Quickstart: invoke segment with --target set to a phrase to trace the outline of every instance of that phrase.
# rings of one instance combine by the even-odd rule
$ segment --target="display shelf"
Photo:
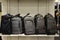
[[[47,37],[59,37],[59,35],[58,34],[54,35],[40,35],[42,34],[38,35],[30,35],[18,34],[13,34],[9,35],[0,35],[3,36],[33,36],[37,37],[35,36]]]

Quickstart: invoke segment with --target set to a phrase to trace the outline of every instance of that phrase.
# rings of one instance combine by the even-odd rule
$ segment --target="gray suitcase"
[[[54,18],[51,14],[47,13],[49,14],[45,15],[45,22],[46,30],[47,34],[53,34],[57,33],[57,29],[56,22]]]
[[[21,17],[15,16],[11,19],[12,27],[12,34],[21,34],[22,32],[22,21]]]
[[[38,15],[35,15],[34,19],[35,21],[36,33],[39,34],[45,34],[46,33],[46,29],[44,21],[44,17],[40,14],[36,14]]]
[[[25,29],[25,33],[26,35],[30,35],[35,34],[35,27],[33,17],[29,16],[25,17],[27,18],[24,18]]]

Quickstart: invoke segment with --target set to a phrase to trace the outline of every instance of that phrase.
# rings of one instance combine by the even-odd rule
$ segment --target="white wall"
[[[20,0],[19,3],[19,10],[20,12],[19,13],[24,16],[25,15],[28,13],[31,13],[32,16],[38,13],[37,9],[38,11],[38,0]],[[39,13],[43,15],[47,14],[48,12],[52,14],[53,16],[54,14],[54,1],[56,0],[39,0]],[[18,12],[18,0],[9,0],[9,3],[8,7],[9,9],[8,10],[10,14],[17,14]],[[2,10],[3,8],[3,14],[2,15],[6,14],[7,12],[7,0],[2,0],[3,3],[2,8],[3,6]],[[48,7],[49,5],[49,9]]]
[[[1,3],[1,0],[0,1]]]

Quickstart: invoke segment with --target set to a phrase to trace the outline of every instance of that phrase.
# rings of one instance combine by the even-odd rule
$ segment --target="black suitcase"
[[[11,34],[12,30],[11,32],[11,15],[9,14],[5,14],[7,15],[3,15],[1,18],[1,30],[2,34]]]
[[[28,16],[24,18],[24,22],[25,28],[25,33],[26,35],[30,35],[35,34],[35,28],[34,21],[33,17],[29,16]]]
[[[48,13],[49,14],[45,15],[44,19],[45,17],[45,21],[46,31],[49,36],[49,34],[53,34],[57,33],[57,28],[55,19],[52,15]]]
[[[21,18],[20,14],[18,14],[16,15],[11,18],[11,22],[12,30],[12,34],[22,34],[23,30],[22,32],[22,16]]]
[[[36,14],[38,15],[35,15],[34,19],[35,25],[36,29],[35,27],[36,31],[36,34],[46,34],[46,29],[44,21],[44,17],[40,14]]]

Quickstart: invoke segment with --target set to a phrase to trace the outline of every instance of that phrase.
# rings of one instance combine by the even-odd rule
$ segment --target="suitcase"
[[[38,15],[35,15],[34,20],[35,24],[36,34],[46,34],[46,29],[44,21],[44,17],[40,14],[36,14]]]
[[[11,18],[11,22],[12,30],[12,34],[22,34],[23,30],[22,32],[22,17],[18,14],[16,15]]]
[[[3,15],[1,18],[1,30],[2,34],[11,34],[12,30],[11,32],[11,15],[9,14],[5,14],[7,15]]]
[[[45,15],[44,19],[45,17],[45,21],[46,31],[49,36],[49,34],[53,34],[57,33],[57,28],[55,19],[52,15],[48,13],[49,14]]]
[[[25,28],[25,33],[26,35],[30,35],[35,34],[35,27],[34,22],[34,18],[30,16],[28,16],[24,18],[24,22]]]

